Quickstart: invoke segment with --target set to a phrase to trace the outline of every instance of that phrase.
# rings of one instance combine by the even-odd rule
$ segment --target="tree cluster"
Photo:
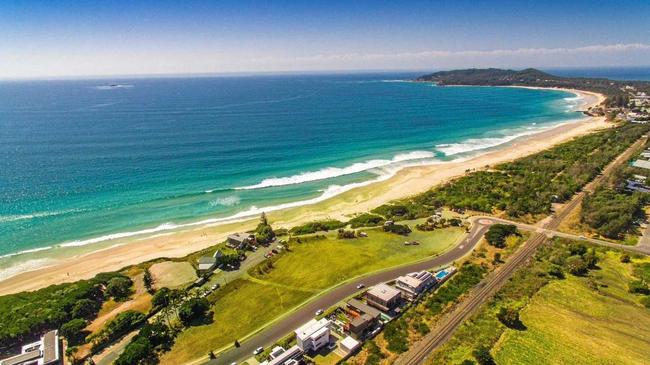
[[[504,248],[506,244],[506,240],[508,236],[514,235],[518,235],[517,226],[510,224],[495,224],[490,226],[485,236],[487,242],[491,245],[498,248]]]

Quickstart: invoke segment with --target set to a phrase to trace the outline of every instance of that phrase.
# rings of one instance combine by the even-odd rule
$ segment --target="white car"
[[[257,355],[263,352],[264,351],[263,347],[259,347],[252,353],[255,355]]]
[[[359,289],[363,289],[365,286],[365,284],[361,283],[357,285],[356,288]]]
[[[323,314],[325,312],[321,309],[320,309],[316,311],[315,314],[317,316],[319,316]]]

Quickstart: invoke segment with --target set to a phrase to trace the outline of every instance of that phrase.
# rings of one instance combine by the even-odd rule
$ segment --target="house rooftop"
[[[303,325],[294,331],[297,336],[302,339],[306,338],[318,332],[324,328],[330,326],[330,322],[327,318],[323,318],[319,320],[313,319]]]
[[[212,264],[216,263],[217,258],[210,256],[203,256],[198,259],[198,263],[201,264]]]
[[[399,290],[388,285],[384,283],[381,283],[371,288],[368,292],[368,294],[381,299],[381,300],[388,301],[401,294]]]

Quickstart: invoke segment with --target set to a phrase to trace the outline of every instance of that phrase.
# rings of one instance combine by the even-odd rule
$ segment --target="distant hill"
[[[441,86],[448,85],[507,86],[522,86],[566,88],[597,92],[612,97],[624,94],[623,88],[628,85],[633,86],[640,90],[650,90],[650,82],[638,81],[620,81],[601,78],[567,77],[556,76],[533,68],[524,69],[520,71],[506,69],[489,68],[485,69],[468,69],[438,72],[417,77],[415,81],[426,82],[433,82]]]

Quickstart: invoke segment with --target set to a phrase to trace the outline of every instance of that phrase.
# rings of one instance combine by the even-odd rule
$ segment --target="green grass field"
[[[507,330],[493,351],[497,364],[647,364],[650,357],[650,311],[639,304],[639,297],[627,292],[627,284],[631,279],[632,265],[619,263],[619,254],[609,252],[598,265],[602,268],[593,272],[594,279],[600,284],[598,292],[590,288],[589,278],[569,276],[564,280],[552,282],[540,290],[533,298],[529,306],[522,311],[521,318],[527,327],[526,331]]]
[[[336,284],[359,275],[404,264],[438,254],[452,246],[464,236],[464,228],[447,228],[429,232],[414,232],[407,237],[385,233],[380,230],[365,230],[370,237],[350,240],[340,240],[330,233],[326,238],[291,244],[291,252],[284,253],[274,264],[274,269],[268,274],[242,278],[231,283],[212,295],[217,298],[212,308],[214,315],[214,323],[188,328],[178,336],[171,351],[162,356],[161,364],[180,364],[205,355],[210,351],[232,344],[235,339],[240,339],[326,289]],[[403,246],[404,240],[417,240],[422,243],[417,246]]]
[[[252,272],[256,278],[297,288],[319,291],[356,276],[385,268],[419,260],[426,257],[438,254],[460,240],[464,233],[462,229],[456,228],[449,228],[428,232],[414,231],[407,237],[384,232],[378,229],[366,230],[369,238],[349,239],[337,239],[333,234],[329,234],[326,240],[303,241],[305,243],[293,243],[291,247],[292,252],[285,253],[275,264],[276,268],[267,274],[262,275]],[[418,240],[421,244],[417,246],[404,246],[404,240]]]

